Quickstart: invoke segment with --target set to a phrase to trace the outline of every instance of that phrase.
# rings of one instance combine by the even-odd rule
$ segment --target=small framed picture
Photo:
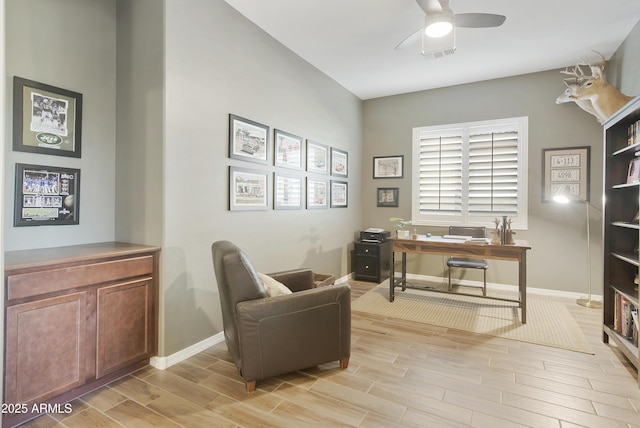
[[[269,127],[254,121],[231,114],[229,116],[229,157],[235,159],[265,164],[269,163],[270,144],[269,137]]]
[[[320,180],[308,177],[307,180],[307,209],[321,209],[328,208],[328,184],[327,180]]]
[[[305,149],[303,142],[303,138],[277,129],[276,128],[274,140],[275,153],[274,162],[275,166],[279,166],[293,169],[302,170],[303,166]]]
[[[331,180],[331,202],[330,204],[331,208],[342,208],[348,206],[348,183],[343,181]]]
[[[398,198],[399,192],[399,188],[377,188],[377,207],[399,207]]]
[[[640,182],[640,158],[633,158],[629,163],[627,179],[627,184],[635,183]]]
[[[307,158],[306,167],[307,171],[312,173],[325,174],[329,174],[329,150],[328,146],[313,141],[307,140],[307,147],[306,154]]]
[[[15,195],[14,226],[74,225],[79,223],[80,179],[80,170],[68,168],[38,165],[16,164]]]
[[[331,148],[331,175],[333,176],[348,177],[348,152],[335,148]]]
[[[242,210],[265,210],[270,209],[271,191],[270,174],[266,171],[242,168],[231,166],[229,181],[230,186],[229,195],[229,208],[231,211]]]
[[[373,178],[403,178],[403,155],[398,156],[378,157],[373,157]]]
[[[289,209],[302,209],[304,192],[303,190],[304,184],[303,178],[276,173],[274,175],[274,209],[280,210]]]
[[[81,158],[82,104],[82,94],[60,88],[14,76],[13,83],[14,88],[13,101],[13,150],[27,152]]]

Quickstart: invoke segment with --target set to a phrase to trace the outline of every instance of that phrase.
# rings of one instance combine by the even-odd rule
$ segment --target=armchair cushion
[[[268,297],[272,297],[290,294],[293,292],[283,284],[270,276],[262,273],[257,273],[260,280],[265,288]]]

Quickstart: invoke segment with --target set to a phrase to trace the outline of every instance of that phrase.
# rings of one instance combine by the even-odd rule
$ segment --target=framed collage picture
[[[69,168],[27,164],[16,164],[15,181],[14,226],[70,225],[79,224],[80,192],[80,170]]]

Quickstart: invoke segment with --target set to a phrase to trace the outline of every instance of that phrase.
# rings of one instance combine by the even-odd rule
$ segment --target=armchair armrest
[[[350,286],[346,284],[336,286],[310,289],[287,295],[241,302],[237,304],[237,319],[242,359],[242,375],[245,381],[252,381],[310,367],[330,361],[349,357],[351,337],[351,309]]]
[[[314,275],[312,269],[306,268],[299,268],[301,269],[290,270],[267,274],[271,277],[288,287],[291,291],[296,292],[309,289],[314,288]]]

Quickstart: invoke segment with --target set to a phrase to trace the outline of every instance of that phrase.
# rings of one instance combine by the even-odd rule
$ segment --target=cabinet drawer
[[[7,278],[7,300],[11,300],[30,297],[84,286],[129,278],[144,275],[150,275],[153,271],[153,255],[122,259],[98,263],[94,263],[83,265],[12,275]]]
[[[379,244],[375,244],[355,243],[355,254],[363,256],[372,256],[376,257],[379,255],[380,249],[379,251],[380,246]]]
[[[356,276],[364,276],[378,278],[380,270],[379,263],[378,259],[371,257],[360,257],[356,260],[355,267],[355,272]]]

